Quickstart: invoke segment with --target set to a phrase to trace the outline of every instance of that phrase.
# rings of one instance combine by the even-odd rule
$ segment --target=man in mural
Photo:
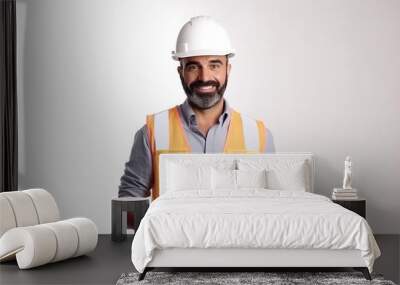
[[[172,55],[173,59],[179,61],[178,72],[182,85],[187,97],[181,105],[147,116],[145,125],[136,133],[129,161],[125,165],[125,169],[119,188],[119,197],[131,196],[144,197],[151,195],[153,200],[158,197],[158,158],[160,153],[171,152],[222,153],[237,153],[274,152],[274,146],[271,132],[264,126],[263,122],[241,114],[229,106],[227,101],[223,96],[226,88],[231,67],[228,59],[234,55],[229,38],[224,28],[210,17],[201,16],[193,18],[182,27],[177,39],[176,50]]]

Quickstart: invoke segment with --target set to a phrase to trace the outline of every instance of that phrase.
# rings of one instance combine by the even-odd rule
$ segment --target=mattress
[[[380,252],[369,226],[364,218],[334,203],[326,197],[308,192],[281,190],[249,189],[237,191],[224,191],[209,193],[199,191],[195,189],[175,192],[167,192],[151,203],[147,213],[141,222],[132,244],[132,261],[137,271],[142,272],[153,258],[156,250],[177,248],[182,249],[241,249],[320,249],[343,250],[359,250],[366,266],[372,272],[374,260],[379,256]]]

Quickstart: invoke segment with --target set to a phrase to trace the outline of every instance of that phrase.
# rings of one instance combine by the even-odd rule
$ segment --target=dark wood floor
[[[98,245],[95,251],[87,255],[27,270],[19,270],[15,261],[0,264],[0,285],[17,284],[115,284],[121,274],[125,272],[135,271],[130,258],[130,252],[132,239],[131,235],[126,241],[119,243],[112,242],[109,235],[100,235]],[[399,284],[400,265],[399,261],[400,255],[400,235],[377,235],[376,239],[382,251],[382,255],[375,263],[375,272],[384,274],[385,278],[393,281]]]

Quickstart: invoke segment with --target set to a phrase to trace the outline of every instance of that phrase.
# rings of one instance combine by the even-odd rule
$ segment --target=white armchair
[[[98,233],[96,225],[90,220],[86,218],[74,218],[61,221],[58,207],[52,195],[44,189],[28,189],[30,190],[7,192],[0,193],[0,262],[16,259],[20,269],[26,269],[83,255],[95,249],[98,238]]]

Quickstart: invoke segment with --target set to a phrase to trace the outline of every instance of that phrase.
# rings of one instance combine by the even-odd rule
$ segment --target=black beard
[[[222,98],[227,86],[228,79],[227,75],[225,82],[222,86],[216,81],[209,81],[205,82],[201,81],[196,81],[192,83],[188,86],[184,81],[183,77],[180,75],[181,82],[184,90],[188,98],[190,105],[191,105],[199,109],[204,110],[209,109],[218,104]],[[194,90],[194,88],[204,86],[209,86],[209,85],[217,87],[215,88],[218,90],[212,93],[197,94]]]

